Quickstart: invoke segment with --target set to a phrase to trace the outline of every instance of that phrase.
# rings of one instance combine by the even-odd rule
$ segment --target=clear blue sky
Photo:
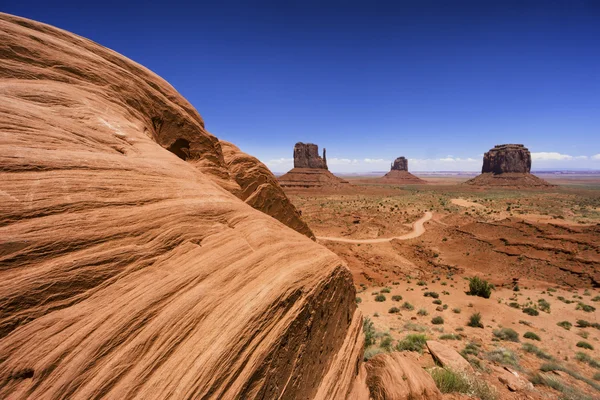
[[[499,143],[524,143],[534,154],[534,168],[600,168],[600,1],[553,0],[405,1],[261,1],[165,2],[161,6],[146,2],[119,1],[85,2],[2,0],[0,7],[2,11],[46,22],[89,38],[143,64],[165,78],[196,107],[205,120],[207,129],[218,137],[231,141],[264,161],[276,172],[289,169],[293,146],[296,141],[313,142],[327,148],[332,171],[364,171],[388,169],[388,162],[400,154],[409,157],[411,170],[479,170],[482,153]]]

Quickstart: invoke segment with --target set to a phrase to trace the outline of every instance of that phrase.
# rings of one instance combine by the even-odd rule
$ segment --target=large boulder
[[[445,367],[447,367],[453,370],[471,373],[475,372],[467,360],[460,355],[457,351],[450,347],[439,342],[430,340],[430,341],[425,342],[431,354],[438,363]]]
[[[497,145],[492,149],[484,154],[482,170],[482,173],[492,173],[496,174],[507,173],[529,173],[531,169],[531,155],[528,149],[521,144],[505,144],[501,145]]]
[[[254,207],[271,212],[262,191],[278,192],[269,173],[241,154],[223,155],[231,149],[205,130],[202,119],[195,109],[164,80],[140,65],[85,38],[30,20],[0,13],[0,399],[109,398],[120,399],[205,398],[234,399],[246,398],[319,399],[345,398],[355,386],[363,344],[361,316],[355,306],[355,291],[349,271],[333,253]],[[238,165],[258,167],[257,175],[240,173]]]

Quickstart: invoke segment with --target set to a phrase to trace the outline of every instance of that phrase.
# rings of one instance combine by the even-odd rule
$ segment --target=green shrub
[[[557,325],[567,330],[570,330],[572,326],[572,324],[570,322],[566,321],[561,321],[557,323]]]
[[[420,286],[425,286],[427,283],[424,281],[421,280],[417,282],[417,285]]]
[[[392,297],[392,301],[396,301],[397,302],[403,300],[403,297],[400,295],[393,295]]]
[[[442,304],[442,300],[440,299],[434,299],[432,303],[437,305],[441,305]]]
[[[461,336],[454,334],[444,334],[439,337],[440,340],[461,340]]]
[[[542,311],[547,312],[545,313],[550,313],[550,303],[545,300],[546,299],[539,299],[538,302],[538,308]]]
[[[467,325],[471,327],[482,328],[484,327],[482,323],[481,322],[481,314],[478,312],[471,315],[467,324]]]
[[[471,395],[482,400],[495,400],[498,398],[498,394],[493,386],[487,384],[484,380],[474,376],[470,376],[461,372],[456,372],[448,368],[441,368],[437,367],[428,371],[441,393],[463,393]]]
[[[512,302],[508,303],[509,306],[513,308],[519,309],[520,307],[519,303],[515,302]]]
[[[461,313],[461,309],[459,308],[453,308],[452,311],[457,314]]]
[[[356,300],[356,304],[360,304],[362,301],[363,300],[359,297],[356,297],[355,302]]]
[[[600,368],[600,362],[592,358],[592,357],[585,353],[581,352],[577,352],[575,356],[575,358],[579,361],[587,363],[589,365],[594,368]]]
[[[522,336],[525,338],[538,341],[541,341],[540,337],[536,334],[528,331]]]
[[[436,316],[431,320],[432,324],[438,325],[440,324],[444,324],[444,320],[443,317],[439,316]]]
[[[389,293],[391,292],[391,288],[386,287],[382,289],[381,288],[380,293]]]
[[[535,354],[538,358],[546,360],[553,360],[554,358],[550,355],[545,352],[534,345],[530,343],[524,343],[522,347],[523,350],[529,353],[531,353]]]
[[[364,361],[367,361],[377,355],[382,353],[386,353],[386,350],[380,347],[376,346],[374,347],[370,347],[364,350],[363,357]]]
[[[501,328],[501,329],[493,331],[494,336],[502,340],[506,341],[519,342],[519,335],[516,331],[511,328]]]
[[[478,277],[469,278],[469,292],[467,292],[468,295],[477,296],[485,298],[490,298],[493,286],[486,281],[481,279]]]
[[[389,334],[385,334],[381,340],[380,343],[380,347],[386,350],[387,351],[391,351],[392,347],[392,343],[393,339],[392,338]]]
[[[529,307],[523,309],[523,312],[531,316],[538,316],[539,314],[539,313],[536,309]]]
[[[396,346],[396,351],[415,351],[421,353],[426,344],[427,339],[426,335],[422,334],[409,334],[403,339],[399,341]]]
[[[600,296],[595,296],[595,297],[591,299],[591,301],[596,302],[600,302]]]
[[[491,351],[486,354],[486,358],[490,361],[497,362],[504,365],[510,365],[514,367],[518,367],[519,363],[518,357],[512,350],[505,348],[500,347]]]
[[[593,376],[593,379],[597,381],[600,381],[600,372],[599,372],[597,374],[596,372]]]
[[[587,342],[583,341],[579,341],[576,345],[578,347],[590,350],[594,350],[594,347],[590,344]]]
[[[431,297],[435,299],[439,298],[439,294],[436,292],[425,292],[424,295],[424,297]]]
[[[385,295],[380,294],[376,296],[375,299],[376,302],[385,302],[386,300],[386,299]]]
[[[576,321],[577,327],[583,328],[592,327],[597,328],[595,329],[600,329],[600,323],[592,323],[585,320],[581,320],[581,319]]]
[[[585,312],[593,312],[596,310],[595,307],[588,305],[585,304],[581,302],[579,302],[576,308],[576,310],[582,310]]]
[[[420,316],[425,316],[429,315],[428,311],[424,309],[419,309],[417,313]]]
[[[375,335],[376,333],[373,322],[370,320],[371,319],[367,317],[363,319],[363,330],[365,338],[365,347],[371,346],[371,345],[375,344]]]
[[[388,313],[393,313],[391,314],[398,313],[400,312],[400,309],[397,307],[391,307],[388,311]]]
[[[404,302],[402,306],[403,309],[411,311],[412,310],[414,310],[414,306],[408,302]]]

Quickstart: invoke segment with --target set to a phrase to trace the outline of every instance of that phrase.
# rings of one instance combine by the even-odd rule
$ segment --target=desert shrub
[[[538,341],[541,341],[540,337],[536,334],[528,331],[522,336],[525,338]]]
[[[432,318],[431,322],[436,325],[443,324],[444,324],[444,320],[443,317],[439,316],[435,316],[437,317]]]
[[[403,300],[403,297],[400,295],[393,295],[392,297],[392,301],[396,301],[397,302]]]
[[[381,288],[380,293],[389,293],[391,292],[391,288],[386,287],[382,289]]]
[[[471,355],[478,356],[480,351],[480,345],[476,343],[470,341],[460,353],[465,359],[469,355]]]
[[[459,308],[453,308],[452,311],[457,314],[461,313],[461,309]]]
[[[493,286],[486,281],[481,279],[478,277],[469,278],[469,292],[467,292],[468,295],[477,296],[485,298],[490,298]]]
[[[574,378],[581,381],[586,383],[598,391],[600,391],[600,385],[582,375],[577,372],[558,364],[554,363],[546,363],[540,366],[540,370],[545,372],[556,371],[560,371],[564,372]],[[585,399],[592,399],[588,397],[582,397],[582,394],[576,393],[568,397],[561,397],[561,400],[568,399],[578,400]],[[560,390],[564,393],[566,391]]]
[[[392,348],[392,343],[393,339],[392,338],[389,334],[385,334],[381,340],[379,346],[389,352]]]
[[[427,331],[427,327],[426,327],[422,325],[415,324],[411,322],[407,322],[404,326],[404,330],[407,330],[419,332],[423,332]]]
[[[600,296],[595,296],[595,297],[591,299],[591,301],[596,302],[600,302]]]
[[[386,300],[386,299],[385,295],[380,294],[376,296],[375,299],[376,302],[385,302]]]
[[[365,338],[365,347],[371,346],[371,345],[375,344],[375,335],[376,333],[373,322],[370,320],[371,319],[367,317],[363,319],[363,330]]]
[[[426,344],[427,339],[426,335],[422,334],[409,334],[403,339],[398,342],[396,346],[396,351],[415,351],[421,353]]]
[[[523,309],[523,313],[525,313],[531,316],[538,316],[539,314],[539,313],[536,309],[529,307],[527,307]]]
[[[586,363],[592,367],[595,368],[600,368],[600,362],[596,360],[587,354],[582,352],[577,352],[575,356],[576,360]]]
[[[439,337],[440,340],[461,340],[461,336],[454,334],[444,334]]]
[[[550,303],[545,300],[546,299],[539,299],[538,302],[538,308],[542,311],[547,312],[545,313],[550,313]]]
[[[519,309],[520,307],[519,303],[515,302],[512,302],[508,303],[509,306],[513,308]]]
[[[481,322],[481,314],[478,312],[471,315],[467,324],[467,325],[471,327],[482,328],[484,327],[482,323]]]
[[[420,286],[425,286],[426,284],[426,282],[422,280],[421,280],[417,282],[417,285]]]
[[[359,297],[355,297],[357,298],[355,300],[357,304],[360,304],[362,301],[363,300]]]
[[[522,347],[523,350],[529,353],[535,354],[538,358],[546,360],[553,360],[554,358],[550,355],[545,352],[534,345],[530,343],[524,343]]]
[[[417,313],[420,316],[425,316],[429,315],[428,311],[424,309],[419,309]]]
[[[592,327],[597,328],[595,329],[600,329],[600,323],[592,323],[588,321],[579,319],[581,320],[579,320],[576,321],[577,327],[583,328]]]
[[[561,321],[557,323],[557,325],[567,330],[570,330],[572,326],[572,324],[570,322],[566,321]]]
[[[597,374],[596,372],[593,376],[593,379],[597,381],[600,381],[600,372],[599,372]]]
[[[530,322],[522,320],[519,320],[519,324],[525,325],[528,326],[532,326],[532,324]]]
[[[403,309],[411,311],[412,310],[414,310],[414,306],[408,302],[404,302],[402,306]]]
[[[500,347],[491,351],[486,354],[486,358],[491,361],[499,363],[505,365],[510,365],[518,368],[519,362],[518,357],[512,350],[505,348]]]
[[[398,313],[400,312],[400,309],[397,307],[391,307],[388,311],[388,313],[393,313],[391,314]]]
[[[470,386],[466,376],[464,374],[455,372],[448,368],[432,368],[429,372],[439,390],[443,393],[452,393],[456,392],[461,393],[469,393],[470,389]]]
[[[576,310],[582,310],[585,312],[593,312],[596,310],[595,307],[588,305],[585,304],[581,302],[579,302],[576,308]]]
[[[435,299],[439,298],[439,294],[436,292],[425,292],[424,295],[424,297],[431,297]]]
[[[579,341],[576,345],[577,347],[586,349],[590,350],[594,350],[594,347],[590,344],[587,342],[583,341]]]
[[[441,305],[442,304],[442,300],[440,299],[434,299],[432,303],[437,305]]]
[[[385,352],[387,351],[380,347],[370,347],[364,350],[363,357],[364,361],[367,361],[377,355],[383,353],[387,353]]]
[[[493,331],[494,336],[502,340],[506,341],[519,342],[519,334],[511,328],[501,328],[501,329]]]

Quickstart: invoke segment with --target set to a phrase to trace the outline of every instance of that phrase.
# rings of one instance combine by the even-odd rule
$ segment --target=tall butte
[[[528,149],[521,144],[504,144],[496,146],[484,154],[482,172],[480,175],[464,183],[476,186],[494,186],[517,187],[543,187],[552,185],[530,173],[531,167],[531,155]]]
[[[338,188],[349,185],[348,182],[332,174],[328,169],[326,158],[326,149],[323,150],[323,157],[319,156],[318,148],[317,144],[297,142],[294,147],[294,168],[279,178],[280,185],[285,188],[314,188],[318,189],[331,188]]]
[[[221,141],[207,131],[199,114],[172,86],[146,68],[85,38],[41,23],[0,13],[0,399],[9,399],[337,399],[391,399],[381,394],[402,391],[412,398],[441,398],[432,378],[413,361],[399,355],[381,354],[363,364],[362,316],[356,306],[356,295],[350,272],[336,255],[310,239],[312,235],[267,168],[232,145]]]
[[[408,172],[408,160],[403,156],[395,159],[391,166],[391,170],[385,175],[379,179],[382,183],[401,184],[423,184],[428,182],[423,180]]]

